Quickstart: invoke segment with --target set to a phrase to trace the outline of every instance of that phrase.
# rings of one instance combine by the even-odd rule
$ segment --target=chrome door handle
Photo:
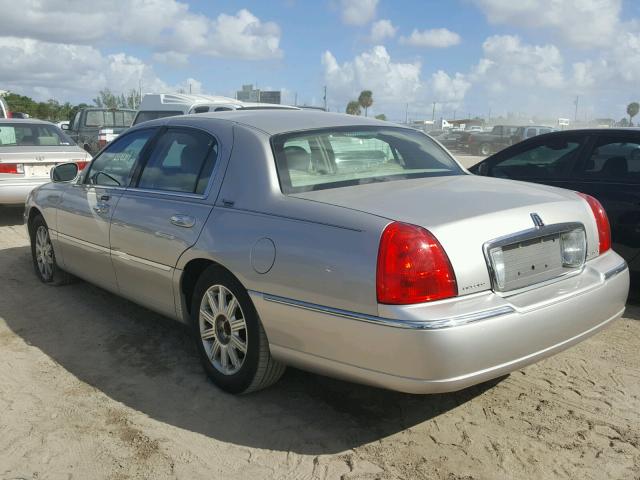
[[[106,213],[109,209],[110,208],[109,204],[103,202],[99,202],[93,209],[96,213],[101,214]]]
[[[188,228],[192,228],[195,224],[195,218],[188,215],[180,214],[175,214],[170,218],[170,222],[174,225],[181,227]]]

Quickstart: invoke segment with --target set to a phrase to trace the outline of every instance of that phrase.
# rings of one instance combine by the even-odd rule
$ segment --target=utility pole
[[[457,120],[456,119],[456,114],[457,110],[454,109],[453,116],[453,121]]]
[[[408,108],[409,104],[407,103],[406,102],[405,111],[405,124],[408,124]]]
[[[189,94],[192,94],[192,85],[190,81],[189,86]]]
[[[578,110],[579,100],[579,96],[576,96],[575,102],[574,124],[576,121],[577,123],[578,115]]]
[[[435,115],[436,103],[438,102],[434,101],[433,103],[432,116],[432,122],[435,122]]]
[[[294,97],[294,106],[297,106],[297,92],[295,92]]]
[[[323,98],[324,108],[326,112],[327,110],[327,87],[325,84],[324,89],[324,93]]]

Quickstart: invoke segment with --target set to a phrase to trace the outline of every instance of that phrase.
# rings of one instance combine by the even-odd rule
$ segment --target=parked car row
[[[481,164],[473,175],[460,166],[442,146],[421,132],[368,118],[308,111],[242,109],[152,120],[133,126],[100,151],[82,172],[74,161],[54,167],[51,182],[32,190],[27,200],[25,214],[36,275],[47,284],[66,283],[76,276],[189,325],[205,372],[219,387],[233,393],[251,392],[278,381],[286,364],[376,386],[414,393],[451,391],[494,378],[565,349],[598,331],[623,314],[629,285],[629,271],[624,259],[613,250],[607,212],[593,195],[550,186],[514,180],[529,171],[584,168],[587,183],[596,183],[601,170],[625,183],[636,171],[637,137],[606,139],[593,132],[577,139],[545,134],[512,147],[521,154]],[[629,222],[622,232],[635,244],[639,228],[617,214],[615,201],[610,205],[614,248],[623,243],[616,223]]]

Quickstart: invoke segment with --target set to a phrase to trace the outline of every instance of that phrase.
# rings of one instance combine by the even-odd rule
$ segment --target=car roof
[[[26,119],[10,118],[4,118],[0,119],[0,124],[11,124],[15,123],[32,124],[43,124],[52,125],[56,126],[52,122],[36,119],[30,118]]]
[[[237,124],[258,129],[270,135],[274,135],[287,132],[313,129],[350,126],[396,126],[390,123],[365,117],[319,111],[307,110],[268,109],[262,110],[246,110],[242,110],[198,114],[197,118],[207,118],[228,120]],[[186,119],[187,115],[180,117],[171,117],[167,120],[167,124],[171,123],[172,119]]]

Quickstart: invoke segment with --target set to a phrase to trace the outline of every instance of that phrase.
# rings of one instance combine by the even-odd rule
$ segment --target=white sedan
[[[50,170],[57,165],[62,163],[75,162],[81,170],[91,159],[91,155],[77,146],[73,140],[52,123],[31,119],[12,119],[0,119],[0,204],[24,204],[28,195],[33,188],[50,181]]]

